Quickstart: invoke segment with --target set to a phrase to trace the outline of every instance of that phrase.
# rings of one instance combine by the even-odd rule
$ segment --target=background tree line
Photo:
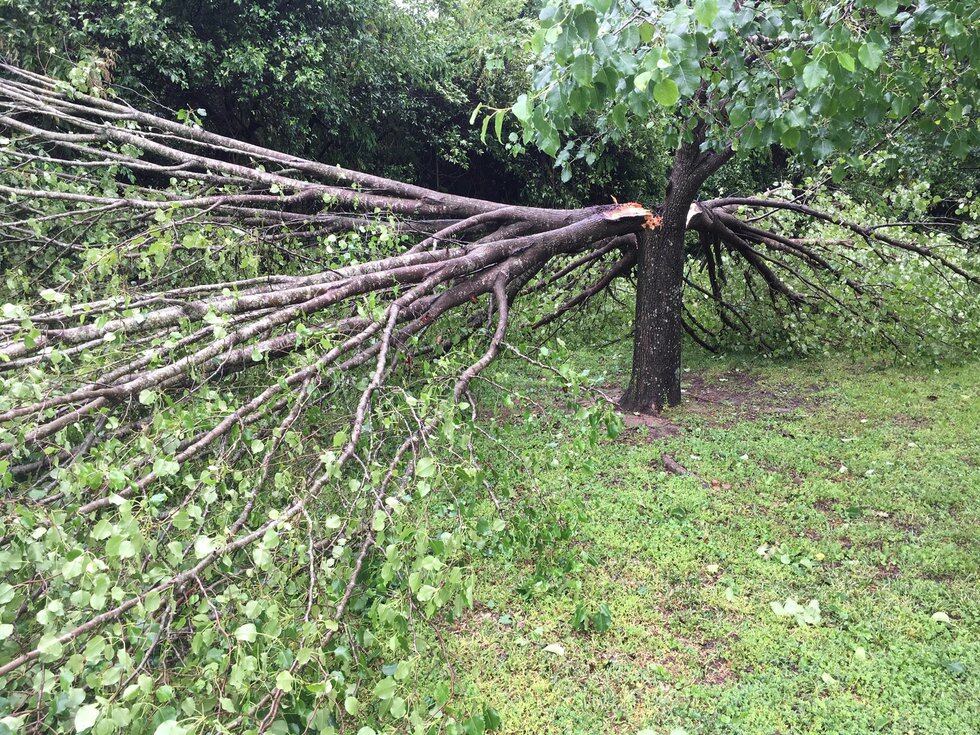
[[[470,116],[477,103],[508,107],[530,84],[532,53],[528,46],[545,3],[540,0],[303,0],[299,2],[153,0],[137,3],[114,0],[1,0],[0,5],[0,49],[14,61],[38,71],[89,77],[88,83],[133,90],[136,100],[203,117],[208,130],[276,149],[457,193],[499,201],[564,206],[628,199],[653,200],[661,196],[670,158],[659,127],[633,132],[612,144],[606,154],[564,182],[552,158],[533,148],[513,150],[513,140],[484,136]],[[716,189],[765,189],[772,181],[787,174],[785,153],[777,147],[714,184]],[[585,137],[596,132],[588,120],[580,130]]]

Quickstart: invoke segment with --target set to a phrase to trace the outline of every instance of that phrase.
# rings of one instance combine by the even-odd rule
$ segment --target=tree
[[[428,3],[350,0],[299,2],[251,2],[160,0],[139,3],[54,0],[42,6],[30,1],[9,0],[0,7],[0,51],[21,60],[23,66],[62,77],[69,72],[80,85],[116,85],[147,96],[155,104],[203,117],[212,131],[287,152],[418,180],[430,175],[432,160],[440,161],[444,172],[469,159],[469,139],[477,140],[467,123],[469,109],[459,85],[470,80],[484,49],[464,18],[444,13],[430,17]],[[487,13],[492,30],[519,32],[521,27],[506,13]],[[470,58],[453,58],[466,43]],[[489,87],[499,82],[494,72],[483,83]]]
[[[228,647],[256,643],[256,625],[237,616],[249,575],[260,571],[264,584],[292,586],[297,573],[308,579],[296,598],[295,623],[270,650],[276,683],[240,672],[224,720],[272,726],[284,701],[312,718],[324,704],[304,705],[305,690],[290,697],[292,677],[321,662],[338,672],[328,691],[345,706],[342,670],[353,678],[346,699],[357,695],[358,666],[330,652],[348,606],[376,607],[376,629],[408,627],[406,615],[431,614],[472,601],[472,582],[442,570],[453,545],[440,536],[417,550],[420,528],[399,528],[395,520],[406,502],[406,483],[423,498],[439,472],[427,444],[437,433],[445,443],[461,435],[470,384],[505,346],[512,299],[558,257],[594,262],[593,242],[613,253],[649,214],[639,205],[608,205],[568,211],[511,206],[446,194],[273,151],[149,114],[48,78],[7,66],[0,85],[3,137],[3,255],[49,265],[62,286],[40,294],[50,306],[29,310],[6,303],[0,330],[0,481],[12,500],[2,518],[4,585],[2,648],[0,671],[12,717],[60,718],[58,685],[39,698],[27,695],[50,665],[85,673],[102,698],[84,711],[87,723],[96,707],[108,708],[155,655],[187,656],[180,631],[190,625],[197,637],[215,634],[208,601],[220,590],[223,622],[241,622]],[[265,259],[284,246],[299,271],[212,282],[207,256],[244,241]],[[375,546],[383,547],[390,573],[409,578],[413,612],[403,614],[384,595],[361,588]],[[104,645],[105,636],[133,653],[120,670],[112,657],[74,655]],[[57,613],[36,615],[28,599],[41,589]],[[331,235],[349,230],[364,234],[353,254]],[[145,269],[157,260],[172,266],[155,288]],[[96,271],[105,285],[89,300],[82,279]],[[404,717],[405,705],[383,688],[385,710]],[[334,248],[337,258],[320,266],[315,255]],[[196,623],[182,613],[204,604]],[[209,676],[181,686],[210,686]],[[51,272],[35,268],[27,284]],[[15,282],[17,267],[7,267],[7,283]],[[365,247],[377,247],[378,258],[365,257]],[[100,551],[83,551],[94,538]]]
[[[702,258],[710,264],[709,239],[750,264],[770,290],[801,304],[803,299],[772,267],[772,252],[813,260],[819,256],[801,243],[790,243],[733,222],[724,208],[752,203],[736,198],[695,205],[706,179],[737,156],[760,147],[779,146],[801,159],[826,161],[839,152],[844,166],[861,166],[861,152],[878,149],[913,126],[957,159],[976,152],[980,51],[975,8],[968,2],[937,2],[905,7],[892,0],[872,0],[830,5],[808,2],[700,0],[666,4],[649,0],[564,0],[545,8],[534,44],[541,57],[532,95],[519,98],[512,111],[524,125],[524,139],[553,154],[563,166],[596,156],[597,141],[576,139],[575,126],[584,114],[601,115],[607,140],[616,140],[630,128],[666,117],[674,150],[666,196],[659,210],[664,225],[640,238],[633,371],[621,405],[631,411],[677,404],[680,400],[680,364],[685,234],[692,218],[702,219]],[[717,299],[723,279],[716,256],[711,285]]]
[[[0,50],[26,68],[72,79],[82,87],[118,86],[146,98],[154,104],[203,119],[210,131],[286,152],[475,197],[552,206],[576,206],[601,199],[611,180],[620,196],[634,196],[660,181],[644,166],[651,156],[649,135],[631,145],[623,144],[572,187],[561,182],[547,155],[537,152],[519,157],[508,155],[501,143],[486,144],[469,120],[474,99],[505,106],[527,87],[530,55],[526,42],[536,27],[537,4],[521,0],[488,0],[445,3],[342,0],[306,2],[249,2],[162,0],[141,3],[53,0],[41,6],[31,0],[8,0],[0,5]]]
[[[82,725],[116,715],[105,731],[159,714],[164,732],[183,732],[177,716],[239,729],[245,721],[266,732],[284,707],[302,728],[356,710],[362,666],[341,643],[344,638],[386,652],[410,647],[409,619],[471,604],[473,584],[443,569],[454,542],[397,519],[431,493],[441,471],[430,441],[465,452],[472,419],[471,385],[503,351],[531,360],[507,339],[520,322],[553,323],[606,291],[640,264],[641,281],[658,278],[656,243],[680,243],[678,230],[691,230],[711,255],[721,243],[741,254],[777,298],[835,304],[831,281],[874,306],[883,284],[841,266],[860,251],[903,270],[936,271],[975,304],[976,276],[967,250],[950,237],[926,245],[800,202],[768,196],[723,197],[678,207],[696,194],[691,185],[727,154],[701,151],[695,125],[671,173],[666,202],[655,212],[635,202],[565,210],[511,205],[438,191],[292,155],[210,132],[194,119],[176,121],[128,106],[110,89],[82,87],[7,65],[0,67],[0,230],[6,294],[0,326],[0,481],[5,493],[0,560],[0,681],[13,718],[63,726],[70,708]],[[161,715],[147,668],[159,657],[179,662],[188,699]],[[291,606],[266,617],[269,643],[259,637],[249,587],[281,586]],[[782,228],[798,222],[758,218],[778,209],[856,241],[841,259],[824,231],[812,242]],[[752,322],[720,292],[722,272],[708,270],[719,319],[751,330]],[[406,701],[396,702],[397,670],[374,688],[381,715],[404,718]],[[775,274],[773,251],[796,269],[800,293]],[[350,609],[372,616],[372,629],[350,629]],[[522,119],[544,115],[524,99],[515,110]],[[491,112],[492,134],[503,136],[504,112]],[[697,320],[682,314],[675,323],[697,335]],[[676,284],[675,259],[663,265],[667,285]],[[223,257],[242,259],[221,278]]]
[[[432,25],[408,3],[331,0],[324,2],[252,2],[157,0],[136,4],[121,2],[53,2],[42,8],[35,3],[11,0],[0,19],[12,53],[56,73],[81,61],[74,74],[89,73],[89,82],[96,85],[110,75],[118,85],[150,91],[154,102],[177,109],[202,110],[214,131],[303,155],[341,148],[340,154],[378,168],[385,163],[377,153],[378,141],[391,125],[388,116],[396,111],[411,124],[412,96],[438,95],[438,53],[409,53],[412,39],[424,39],[423,49],[434,41]]]

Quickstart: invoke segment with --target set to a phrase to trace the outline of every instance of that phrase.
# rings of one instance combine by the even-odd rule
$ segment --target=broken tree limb
[[[663,227],[662,209],[629,202],[564,210],[510,205],[454,195],[277,152],[137,110],[116,98],[96,97],[12,66],[0,66],[0,129],[11,141],[0,177],[0,257],[52,258],[36,276],[49,301],[0,315],[0,402],[0,461],[10,468],[4,543],[20,550],[32,545],[35,530],[63,534],[67,545],[132,519],[160,549],[174,542],[182,554],[146,574],[142,564],[115,569],[120,593],[101,610],[72,603],[51,639],[27,603],[9,643],[17,649],[0,667],[0,683],[22,688],[46,667],[76,652],[105,625],[132,631],[133,660],[141,661],[167,647],[173,625],[144,638],[135,623],[140,606],[158,595],[176,618],[203,574],[220,590],[258,570],[255,551],[317,510],[340,526],[310,545],[337,555],[341,579],[319,592],[330,600],[329,613],[339,622],[360,590],[359,576],[375,550],[374,516],[402,491],[424,447],[521,325],[555,323],[634,275],[638,238]],[[740,330],[765,343],[726,274],[746,263],[754,278],[767,278],[776,298],[837,305],[818,277],[851,278],[854,298],[873,298],[876,290],[842,268],[842,257],[862,242],[925,259],[972,286],[976,276],[937,250],[883,236],[878,225],[859,226],[810,208],[773,199],[747,197],[698,202],[686,212],[681,233],[694,231],[707,258],[707,282],[686,273],[688,292],[711,301],[721,327],[689,314],[683,326],[707,346],[724,331]],[[198,264],[221,248],[183,243],[195,235],[245,241],[258,252],[259,273],[210,278]],[[739,211],[782,211],[846,229],[855,241],[804,239],[741,219]],[[68,601],[76,583],[60,572],[36,576],[26,564],[12,576],[29,601],[44,586],[59,585]],[[325,245],[332,233],[353,231],[382,242],[321,261],[308,251]],[[73,287],[113,257],[121,274],[110,290],[75,298]],[[198,559],[187,553],[195,539],[173,522],[190,505],[203,507],[200,532],[210,539]],[[174,268],[144,273],[139,266],[158,239],[171,243]],[[242,474],[243,489],[214,500],[205,480]],[[282,697],[270,691],[249,716],[271,723]],[[228,524],[208,526],[210,505],[228,504]],[[521,311],[533,299],[549,303],[545,314]],[[56,289],[44,289],[56,264],[64,268]],[[407,394],[415,401],[404,415],[392,406]],[[29,528],[18,513],[39,519]],[[312,571],[303,590],[318,586]]]

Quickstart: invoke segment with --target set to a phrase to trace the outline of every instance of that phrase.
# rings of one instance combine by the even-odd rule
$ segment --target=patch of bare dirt
[[[693,373],[685,374],[683,381],[683,396],[681,406],[662,414],[646,414],[626,413],[622,414],[627,430],[623,435],[623,440],[636,443],[640,440],[654,441],[683,433],[686,419],[694,418],[705,420],[714,425],[729,427],[740,421],[752,420],[768,416],[790,415],[802,408],[817,405],[820,386],[798,387],[765,383],[757,375],[737,369],[719,374]],[[618,401],[622,391],[610,386],[606,393],[611,400]]]
[[[647,429],[643,432],[650,441],[670,437],[683,433],[683,428],[660,415],[652,414],[623,414],[624,425],[629,429]]]
[[[604,652],[599,654],[599,659],[606,666],[627,662],[636,668],[662,667],[666,673],[675,679],[683,679],[688,672],[683,655],[673,651],[654,650],[643,646],[629,650],[622,650],[616,649]],[[590,662],[590,669],[594,669],[595,665]]]
[[[819,386],[797,387],[764,383],[755,375],[746,371],[736,370],[719,374],[709,375],[693,373],[688,375],[684,393],[683,410],[689,414],[710,419],[724,426],[730,425],[738,421],[751,420],[767,416],[789,415],[802,408],[815,404]]]
[[[626,443],[635,444],[660,440],[683,434],[686,426],[692,419],[704,421],[716,426],[729,427],[738,422],[770,416],[790,415],[800,409],[817,404],[820,386],[807,386],[803,387],[769,384],[753,373],[737,369],[726,372],[709,374],[696,372],[684,374],[682,405],[665,413],[621,413],[626,428],[619,440]],[[550,408],[532,401],[532,406],[520,408],[501,406],[478,408],[478,417],[502,424],[510,424],[520,421],[527,411],[540,415],[547,413]],[[617,403],[622,394],[622,385],[605,386],[603,393],[604,399]],[[590,398],[580,401],[578,405],[591,405],[595,400]],[[787,432],[779,431],[786,436],[793,436]]]
[[[729,662],[723,658],[716,658],[706,662],[704,674],[700,679],[700,683],[708,685],[722,685],[735,678],[735,673]]]
[[[804,537],[808,540],[812,542],[818,542],[822,540],[823,536],[820,532],[815,529],[811,528],[806,528],[803,532]]]
[[[875,569],[875,579],[880,580],[893,580],[901,577],[901,569],[893,562],[889,562],[885,564],[879,565]]]
[[[902,514],[892,514],[890,517],[890,522],[892,526],[913,538],[922,534],[924,527],[921,523],[906,515]]]
[[[836,500],[829,498],[820,498],[813,503],[813,507],[823,513],[828,514],[836,514]]]
[[[737,634],[730,634],[724,638],[703,640],[693,640],[686,638],[681,639],[687,646],[696,651],[699,659],[702,663],[700,672],[696,679],[697,683],[705,685],[722,685],[735,678],[736,674],[729,660],[724,654],[724,650],[737,638]]]
[[[915,429],[922,429],[930,427],[932,423],[931,419],[920,416],[912,416],[908,414],[900,413],[893,416],[891,420],[895,425]]]

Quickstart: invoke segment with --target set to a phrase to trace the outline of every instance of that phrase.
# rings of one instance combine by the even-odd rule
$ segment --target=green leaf
[[[745,125],[749,120],[749,112],[742,104],[737,104],[729,111],[729,120],[732,126],[736,129],[738,129]]]
[[[488,115],[484,117],[481,128],[480,137],[481,142],[485,144],[486,142],[486,136],[489,124],[493,116],[492,115]]]
[[[783,146],[792,150],[798,148],[801,138],[801,132],[799,128],[790,128],[782,133],[780,140]]]
[[[436,473],[436,462],[432,457],[426,456],[419,460],[416,466],[415,473],[418,478],[430,478]]]
[[[523,123],[531,119],[532,111],[532,106],[526,94],[521,94],[511,109],[515,116]]]
[[[875,6],[878,13],[884,17],[889,18],[896,14],[898,7],[897,0],[879,0]]]
[[[81,707],[76,711],[74,719],[74,727],[76,732],[82,732],[91,728],[99,718],[100,714],[100,709],[98,705],[94,704],[89,704]]]
[[[42,289],[39,293],[42,299],[48,302],[55,303],[61,303],[67,300],[68,296],[53,290],[54,289]]]
[[[392,698],[396,690],[396,681],[391,677],[386,677],[377,683],[374,689],[374,696],[380,700],[388,700]]]
[[[785,602],[781,603],[774,601],[770,603],[770,607],[775,615],[779,617],[793,617],[799,625],[818,625],[821,621],[821,616],[819,603],[816,599],[810,600],[805,607],[801,605],[793,598],[787,598]]]
[[[845,52],[838,52],[837,57],[838,61],[842,68],[850,72],[856,72],[856,66],[854,58],[849,54]]]
[[[153,470],[154,474],[158,477],[165,477],[175,475],[179,471],[180,467],[178,462],[164,458],[159,458],[154,461]]]
[[[646,90],[653,76],[653,72],[649,71],[645,71],[637,75],[634,79],[634,86],[637,91],[642,92]]]
[[[299,665],[304,665],[312,659],[315,653],[314,649],[307,647],[303,647],[298,650],[296,654],[296,660]],[[328,685],[332,686],[328,681]]]
[[[248,623],[237,628],[235,632],[235,636],[239,641],[250,642],[255,642],[257,635],[256,625]]]
[[[870,42],[865,42],[860,48],[858,52],[858,58],[862,65],[872,71],[876,71],[882,62],[883,54],[882,49],[877,45]]]
[[[93,528],[90,534],[91,538],[98,540],[103,540],[109,538],[113,532],[113,527],[109,520],[103,517]]]
[[[281,670],[276,677],[276,687],[284,692],[288,693],[292,691],[293,678],[292,674],[287,670]]]
[[[802,78],[805,87],[810,90],[815,89],[821,85],[827,76],[827,70],[819,60],[813,60],[804,67]]]
[[[607,604],[603,603],[599,605],[597,612],[592,617],[592,622],[597,632],[602,633],[606,632],[612,627],[612,618],[611,611]]]
[[[483,715],[487,731],[498,731],[502,726],[502,719],[499,713],[493,708],[488,706],[484,708]]]
[[[586,85],[592,81],[592,62],[590,56],[586,54],[580,54],[573,62],[571,68],[572,77],[581,85]]]
[[[562,657],[566,656],[566,649],[561,644],[556,642],[548,645],[543,648],[543,651]]]
[[[144,607],[147,612],[152,613],[159,609],[162,602],[162,599],[159,591],[155,590],[151,590],[144,599],[143,604]]]
[[[186,728],[180,726],[175,719],[170,719],[161,723],[154,731],[154,735],[186,735],[188,731]]]
[[[173,516],[172,520],[173,526],[179,530],[185,530],[193,524],[189,514],[186,509],[182,509]]]
[[[392,717],[396,719],[400,719],[405,715],[407,710],[405,700],[400,697],[394,697],[391,701],[389,712]]]
[[[213,541],[210,537],[202,535],[195,540],[194,547],[195,554],[198,559],[202,559],[212,553],[216,548]]]
[[[705,27],[710,27],[717,16],[719,9],[717,0],[699,0],[695,4],[694,14],[698,22]]]
[[[63,645],[54,635],[41,637],[37,647],[43,660],[55,660],[61,656],[63,649]]]
[[[656,102],[665,107],[672,107],[678,103],[680,96],[679,88],[676,83],[670,79],[663,79],[654,86],[653,95]]]
[[[627,107],[623,104],[616,104],[611,112],[610,117],[616,128],[625,131],[627,127]]]
[[[598,33],[598,24],[596,14],[590,11],[586,11],[575,14],[574,21],[574,26],[581,40],[589,40],[595,38]]]
[[[117,467],[115,467],[110,469],[106,476],[109,486],[114,490],[121,490],[127,483],[127,478],[123,470]]]
[[[494,116],[494,130],[497,140],[502,143],[503,122],[506,115],[506,109],[499,109]]]
[[[438,588],[431,585],[423,585],[419,590],[417,594],[418,601],[425,602],[431,600],[438,592]]]

